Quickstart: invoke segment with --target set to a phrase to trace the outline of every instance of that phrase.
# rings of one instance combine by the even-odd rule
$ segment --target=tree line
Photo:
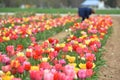
[[[0,4],[4,5],[4,7],[20,7],[22,5],[27,5],[36,7],[45,8],[74,8],[79,7],[80,4],[84,1],[86,0],[0,0]],[[102,0],[106,3],[104,4],[110,7],[120,7],[120,0]]]

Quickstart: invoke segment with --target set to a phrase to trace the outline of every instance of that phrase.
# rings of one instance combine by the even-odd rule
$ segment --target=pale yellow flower
[[[95,63],[93,63],[93,67],[91,68],[95,68],[96,64],[95,66]]]
[[[18,58],[20,56],[24,56],[26,55],[22,52],[18,52],[17,54]]]
[[[44,57],[42,59],[43,62],[47,62],[49,59],[50,58]]]
[[[76,67],[77,64],[75,63],[69,63],[69,65]]]

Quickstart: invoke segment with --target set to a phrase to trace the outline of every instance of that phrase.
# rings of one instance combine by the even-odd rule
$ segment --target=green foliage
[[[48,13],[53,14],[53,13],[57,14],[64,13],[62,14],[66,13],[70,13],[77,14],[78,11],[77,10],[79,9],[75,8],[60,8],[56,9],[52,8],[48,9],[50,8],[43,8],[45,9],[39,8],[31,8],[27,9],[15,8],[0,8],[0,12],[9,12],[22,13],[32,13],[30,14],[39,13]],[[96,8],[95,12],[96,10],[96,14],[120,14],[120,10],[118,9],[105,9],[99,10],[101,9],[97,10]],[[20,15],[21,15],[21,14],[20,13]]]

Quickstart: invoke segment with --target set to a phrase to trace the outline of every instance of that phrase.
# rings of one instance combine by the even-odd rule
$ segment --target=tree
[[[113,8],[116,7],[117,7],[117,0],[105,0],[106,5],[108,5],[108,6]]]

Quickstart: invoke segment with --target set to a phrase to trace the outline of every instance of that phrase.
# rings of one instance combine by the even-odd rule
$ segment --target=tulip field
[[[99,67],[104,64],[105,64],[103,59],[101,57],[104,50],[103,46],[104,47],[111,33],[112,29],[112,19],[111,17],[107,15],[101,16],[102,15],[96,16],[92,16],[88,19],[87,19],[82,22],[81,23],[81,18],[75,15],[66,15],[62,16],[58,15],[53,15],[43,14],[45,15],[41,15],[37,16],[38,15],[23,17],[6,16],[1,16],[0,21],[0,80],[97,80],[99,75],[98,76]],[[61,40],[58,39],[60,38],[53,38],[52,36],[56,35],[61,32],[64,32],[69,33]]]

